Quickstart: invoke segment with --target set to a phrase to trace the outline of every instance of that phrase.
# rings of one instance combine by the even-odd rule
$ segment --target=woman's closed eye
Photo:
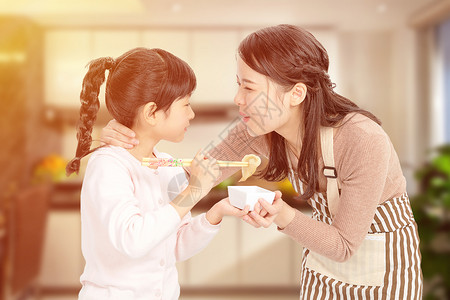
[[[249,87],[244,85],[243,87],[240,82],[237,82],[237,84],[238,86],[243,88],[244,89],[249,91],[253,91],[253,89]]]

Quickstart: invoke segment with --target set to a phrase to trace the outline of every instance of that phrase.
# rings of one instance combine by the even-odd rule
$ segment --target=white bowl
[[[276,193],[257,186],[228,186],[228,192],[230,203],[234,206],[243,210],[246,205],[250,205],[250,211],[254,210],[254,206],[259,201],[257,200],[261,198],[265,200],[272,205]]]

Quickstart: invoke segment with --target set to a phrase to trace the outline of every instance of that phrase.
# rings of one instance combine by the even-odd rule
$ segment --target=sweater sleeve
[[[86,216],[96,219],[95,223],[104,228],[112,245],[120,252],[133,258],[140,257],[148,253],[161,242],[177,230],[180,222],[180,217],[174,208],[168,204],[155,211],[143,213],[138,204],[145,199],[138,199],[134,194],[134,185],[126,167],[113,157],[106,155],[99,155],[89,161],[83,185],[82,213]]]
[[[244,156],[248,154],[254,154],[265,157],[268,157],[268,152],[267,145],[265,141],[265,136],[260,136],[254,137],[250,136],[244,123],[238,120],[237,124],[232,124],[221,133],[218,136],[222,138],[221,142],[211,148],[208,153],[213,157],[218,160],[237,161],[241,161]],[[221,182],[241,169],[242,168],[236,167],[232,168],[230,167],[221,169],[221,175],[217,183]]]
[[[218,232],[221,224],[215,225],[210,224],[206,218],[206,214],[203,213],[193,218],[192,219],[190,211],[183,219],[177,233],[177,240],[175,252],[177,262],[178,261],[184,261],[195,255],[204,249],[211,241]]]
[[[387,175],[390,155],[390,141],[384,132],[380,133],[367,132],[362,129],[356,128],[349,133],[342,162],[342,166],[338,172],[339,178],[342,182],[340,200],[338,208],[331,225],[313,219],[296,210],[294,220],[282,231],[310,250],[334,260],[341,262],[348,260],[360,246],[368,232],[383,191]]]

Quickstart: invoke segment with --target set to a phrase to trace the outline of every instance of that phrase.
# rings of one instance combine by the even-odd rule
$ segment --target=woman
[[[288,177],[302,199],[307,200],[313,211],[312,218],[291,207],[281,199],[276,199],[272,205],[261,201],[261,208],[242,218],[255,227],[268,227],[273,221],[280,231],[290,236],[304,247],[301,280],[301,299],[422,299],[422,276],[420,266],[419,238],[406,191],[406,184],[397,155],[389,138],[374,115],[360,108],[348,99],[334,92],[334,87],[327,73],[329,62],[326,50],[309,32],[291,25],[280,25],[262,29],[247,36],[239,46],[237,60],[237,81],[239,89],[234,100],[239,107],[242,120],[219,145],[209,152],[215,159],[240,160],[245,154],[256,153],[268,158],[268,165],[261,173],[262,178],[274,181]],[[119,145],[133,142],[133,138],[120,135],[127,130],[115,122],[111,122],[103,131],[102,141]],[[234,170],[224,170],[221,179],[228,177]]]

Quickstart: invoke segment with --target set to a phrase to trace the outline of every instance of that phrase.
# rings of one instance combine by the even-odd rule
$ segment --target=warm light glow
[[[386,12],[387,8],[387,5],[384,3],[382,3],[378,5],[376,9],[378,13],[382,13]]]
[[[0,0],[0,10],[2,13],[23,14],[27,15],[50,14],[59,14],[63,13],[76,14],[119,13],[140,13],[145,11],[145,10],[140,0],[94,0],[96,1],[88,0],[66,1],[58,0],[43,0],[39,1],[27,0],[22,0],[10,1]]]
[[[179,3],[174,3],[171,8],[174,13],[180,12],[182,9],[182,5]]]
[[[26,54],[22,52],[0,52],[0,64],[3,63],[22,63],[24,62],[26,58]]]

